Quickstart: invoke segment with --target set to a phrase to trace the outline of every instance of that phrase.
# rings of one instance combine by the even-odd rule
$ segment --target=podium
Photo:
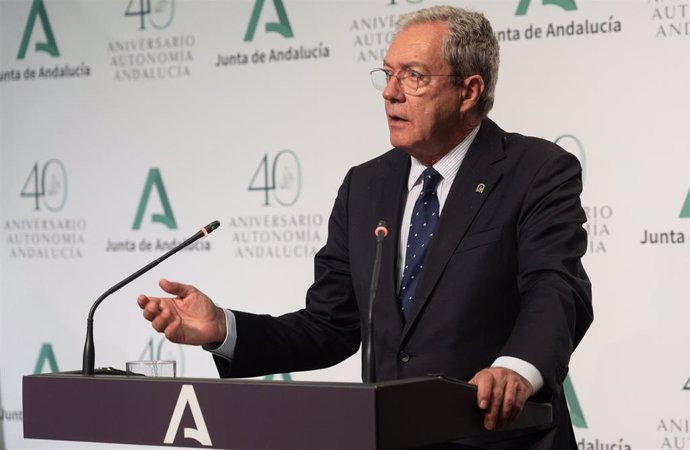
[[[482,426],[482,412],[476,407],[476,387],[442,377],[419,378],[370,384],[351,383],[161,378],[104,375],[86,376],[79,374],[44,374],[23,377],[24,438],[39,439],[244,450],[272,449],[283,450],[353,450],[404,449],[489,434]],[[552,420],[551,405],[529,402],[510,429],[528,432],[548,426]]]

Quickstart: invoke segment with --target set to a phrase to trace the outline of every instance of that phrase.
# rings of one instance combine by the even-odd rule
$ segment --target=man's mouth
[[[388,116],[389,122],[394,123],[406,122],[408,120],[404,118],[395,114],[388,114]]]

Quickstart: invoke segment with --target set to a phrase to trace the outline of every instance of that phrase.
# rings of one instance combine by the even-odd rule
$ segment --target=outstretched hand
[[[484,425],[487,430],[491,430],[504,427],[514,420],[522,410],[527,400],[533,394],[533,388],[529,381],[511,369],[499,367],[491,367],[480,371],[468,382],[477,386],[477,403],[480,409],[485,410]]]
[[[157,297],[141,295],[137,298],[137,302],[143,311],[143,316],[152,323],[154,329],[165,334],[167,339],[175,343],[195,345],[201,345],[224,342],[226,335],[226,326],[225,315],[222,309],[215,305],[210,298],[193,286],[162,279],[159,283],[160,288],[176,297]]]

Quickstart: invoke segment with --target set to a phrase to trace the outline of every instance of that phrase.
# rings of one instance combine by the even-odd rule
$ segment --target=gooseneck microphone
[[[380,220],[374,231],[376,238],[376,251],[372,273],[369,296],[368,319],[368,328],[367,339],[364,350],[364,356],[363,379],[364,383],[372,383],[376,382],[375,356],[373,340],[374,332],[374,303],[380,275],[382,246],[384,238],[387,236],[388,232],[385,221]]]
[[[109,289],[96,300],[90,309],[87,320],[87,330],[83,356],[82,375],[94,375],[95,369],[95,351],[93,335],[93,318],[96,309],[105,298],[139,277],[182,249],[188,246],[202,237],[206,236],[219,227],[220,221],[214,221],[203,228],[194,235],[166,253],[162,256],[121,281]]]

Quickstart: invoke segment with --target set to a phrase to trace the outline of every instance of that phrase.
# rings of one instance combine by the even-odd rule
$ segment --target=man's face
[[[406,151],[424,162],[435,155],[443,155],[459,143],[467,132],[461,125],[461,115],[462,88],[452,85],[453,78],[448,76],[437,76],[427,77],[425,82],[420,84],[418,90],[412,93],[404,91],[397,79],[393,75],[383,93],[390,134],[391,144]],[[384,60],[384,68],[394,75],[402,76],[408,68],[423,75],[449,75],[453,73],[451,68],[443,57],[442,48],[443,41],[447,34],[447,26],[442,23],[424,23],[411,26],[398,34],[392,43]]]

